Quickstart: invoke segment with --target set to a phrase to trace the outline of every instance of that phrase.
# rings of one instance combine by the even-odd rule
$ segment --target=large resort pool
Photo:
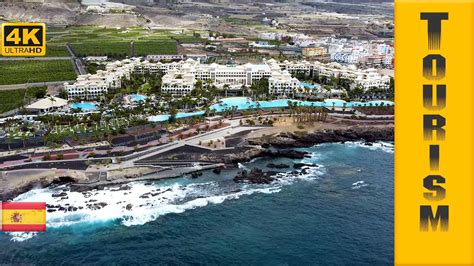
[[[95,103],[89,102],[84,102],[80,103],[74,103],[70,105],[70,108],[73,109],[79,109],[83,112],[94,111],[97,109],[97,105]]]
[[[263,109],[268,108],[284,108],[288,107],[288,102],[295,102],[300,106],[304,106],[325,107],[329,108],[336,107],[342,108],[343,107],[350,108],[355,107],[378,106],[392,106],[395,104],[391,101],[381,101],[383,100],[366,102],[348,102],[338,99],[327,99],[321,102],[315,102],[287,99],[283,99],[268,101],[252,101],[251,99],[244,97],[232,97],[223,99],[218,103],[211,105],[210,109],[220,113],[235,107],[239,110],[245,110],[254,109],[258,106]],[[205,111],[197,111],[199,112],[183,113],[178,113],[175,118],[184,118],[204,115]],[[149,117],[148,120],[152,122],[163,122],[168,121],[170,115],[158,115]]]
[[[359,102],[347,102],[343,100],[337,99],[327,99],[321,102],[302,101],[298,100],[288,99],[283,99],[268,101],[252,101],[251,99],[244,97],[234,97],[222,99],[220,103],[215,104],[211,106],[211,109],[221,112],[231,108],[234,106],[239,110],[244,110],[256,108],[258,103],[260,106],[260,108],[283,108],[288,107],[288,102],[296,103],[300,106],[331,107],[348,107],[346,108],[369,106],[381,106],[379,105],[391,106],[395,104],[390,101],[381,101]]]

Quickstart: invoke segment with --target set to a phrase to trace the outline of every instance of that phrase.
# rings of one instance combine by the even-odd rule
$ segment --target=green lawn
[[[76,76],[73,66],[70,60],[60,60],[44,61],[26,60],[24,61],[0,61],[0,85],[29,83],[40,82],[74,80]]]
[[[0,114],[20,107],[24,104],[28,104],[29,100],[34,100],[36,92],[40,91],[44,91],[47,89],[44,87],[40,87],[38,88],[32,88],[28,89],[27,93],[25,94],[26,89],[22,89],[5,91],[0,91]]]

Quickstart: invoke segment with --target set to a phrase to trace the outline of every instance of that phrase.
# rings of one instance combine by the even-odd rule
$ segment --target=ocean
[[[318,164],[307,168],[306,174],[292,174],[293,168],[283,169],[276,182],[266,185],[235,184],[232,179],[238,170],[225,170],[219,175],[209,172],[196,179],[187,177],[150,183],[144,182],[86,193],[72,192],[64,185],[52,188],[36,189],[15,198],[24,201],[44,201],[48,203],[78,209],[66,212],[60,211],[48,213],[48,228],[46,233],[28,234],[24,233],[0,234],[0,263],[27,263],[43,265],[58,264],[177,264],[292,265],[393,265],[393,173],[394,162],[393,145],[389,143],[376,143],[372,146],[366,146],[361,143],[325,144],[299,150],[311,152],[311,158],[300,160],[260,158],[241,165],[243,169],[255,167],[265,168],[268,163],[283,163],[291,165],[296,162]],[[62,192],[66,193],[67,198],[51,197]]]

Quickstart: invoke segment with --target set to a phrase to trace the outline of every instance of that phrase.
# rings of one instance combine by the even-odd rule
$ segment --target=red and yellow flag
[[[9,232],[41,232],[46,231],[46,204],[37,202],[2,202],[1,205],[1,215],[0,220],[1,224],[0,231]]]

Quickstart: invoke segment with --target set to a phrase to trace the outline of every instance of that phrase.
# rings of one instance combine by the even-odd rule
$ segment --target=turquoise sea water
[[[264,167],[270,162],[292,164],[296,162],[315,163],[320,167],[311,167],[305,175],[282,174],[280,180],[270,185],[248,185],[236,184],[231,180],[237,170],[227,170],[218,175],[208,172],[198,179],[184,178],[162,181],[151,184],[133,183],[130,190],[118,191],[109,190],[92,192],[83,200],[79,194],[68,192],[69,199],[61,202],[78,206],[92,200],[104,201],[109,204],[102,210],[66,213],[48,213],[48,232],[35,235],[22,235],[0,234],[1,263],[30,263],[42,265],[59,264],[142,264],[299,265],[393,265],[393,148],[386,144],[377,144],[371,147],[358,144],[344,144],[325,144],[302,150],[311,151],[311,158],[300,160],[277,159],[271,160],[263,158],[242,165],[243,168]],[[44,199],[53,204],[58,202],[50,197],[51,193],[60,190],[68,191],[66,186],[53,189],[42,189],[20,196],[20,200]],[[138,197],[152,188],[166,193],[146,199]],[[131,202],[135,205],[131,211],[125,210],[124,206]],[[282,169],[288,172],[294,169]]]

